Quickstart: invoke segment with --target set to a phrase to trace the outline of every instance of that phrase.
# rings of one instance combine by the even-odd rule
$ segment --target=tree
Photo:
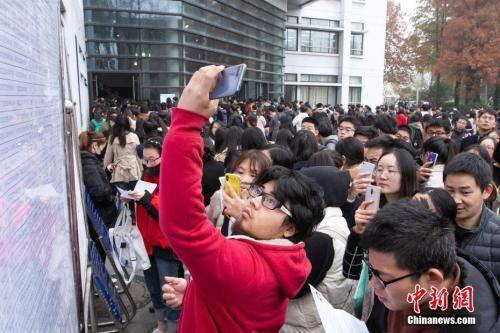
[[[389,0],[387,6],[386,32],[385,45],[385,57],[384,80],[386,83],[390,83],[396,91],[400,91],[404,87],[410,84],[412,81],[413,66],[410,60],[411,55],[406,40],[406,28],[401,11],[400,5],[393,2],[393,0]]]
[[[443,30],[443,36],[444,44],[436,62],[435,70],[443,75],[444,79],[449,83],[455,83],[455,104],[458,106],[462,93],[466,104],[479,103],[480,99],[480,89],[485,84],[497,85],[500,72],[500,51],[498,47],[500,43],[500,28],[498,24],[498,17],[500,17],[500,2],[484,0],[456,0],[450,2],[448,7],[450,18],[445,23]]]
[[[413,19],[414,30],[408,40],[409,47],[412,51],[413,59],[413,64],[418,72],[432,72],[431,84],[434,88],[431,100],[436,105],[442,104],[441,87],[441,73],[435,68],[435,64],[441,53],[443,42],[443,28],[445,23],[448,18],[448,0],[419,0],[419,5]]]

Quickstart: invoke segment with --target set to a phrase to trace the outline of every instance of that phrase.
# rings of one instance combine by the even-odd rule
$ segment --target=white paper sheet
[[[333,307],[323,296],[320,292],[311,285],[309,285],[323,326],[326,333],[368,333],[368,330],[364,322],[360,320],[343,310],[333,308]]]
[[[146,190],[150,193],[153,193],[157,186],[157,184],[143,181],[139,180],[136,185],[133,191],[136,192],[145,192]],[[120,197],[122,198],[134,200],[134,198],[128,194],[129,191],[124,190],[118,187],[117,188],[120,193]]]

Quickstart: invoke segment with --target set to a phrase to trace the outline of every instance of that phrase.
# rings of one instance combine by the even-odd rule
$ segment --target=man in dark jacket
[[[443,173],[445,189],[451,194],[457,204],[456,237],[458,247],[472,254],[494,273],[500,282],[500,218],[492,211],[485,206],[483,201],[490,197],[493,190],[491,167],[483,159],[472,153],[461,153],[448,162]]]
[[[490,133],[495,130],[496,126],[496,115],[494,111],[490,109],[479,111],[479,116],[476,125],[477,129],[477,133],[469,137],[463,139],[461,143],[461,151],[462,151],[469,146],[474,144],[478,144],[481,138],[485,137]]]
[[[403,199],[385,206],[368,225],[362,236],[362,243],[369,253],[366,261],[371,275],[371,282],[377,299],[367,324],[369,332],[467,332],[471,333],[496,332],[500,331],[500,287],[494,276],[475,258],[466,254],[457,253],[453,229],[449,221],[433,213],[419,202]],[[465,320],[467,324],[457,325],[448,325],[444,324]]]

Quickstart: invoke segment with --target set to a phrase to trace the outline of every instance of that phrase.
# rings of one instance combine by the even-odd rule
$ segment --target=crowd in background
[[[500,183],[499,110],[477,108],[465,110],[400,105],[371,107],[359,105],[311,105],[306,101],[279,101],[259,98],[242,101],[231,99],[222,101],[201,130],[203,144],[201,186],[206,215],[216,230],[226,237],[233,237],[247,199],[263,195],[254,185],[262,181],[263,174],[271,179],[280,170],[295,170],[317,185],[322,198],[309,204],[311,211],[304,215],[304,220],[317,216],[314,228],[299,231],[290,239],[304,242],[311,270],[304,285],[289,298],[282,332],[322,332],[321,325],[308,286],[313,285],[337,308],[341,308],[366,321],[370,331],[397,331],[403,306],[398,303],[407,296],[390,290],[391,279],[399,278],[374,265],[370,254],[369,273],[373,282],[363,290],[361,311],[353,300],[361,276],[367,249],[374,253],[399,252],[406,268],[419,269],[426,265],[426,258],[410,259],[434,246],[425,240],[414,240],[408,230],[419,227],[418,232],[431,234],[438,232],[425,224],[449,222],[451,234],[435,234],[436,252],[447,253],[446,245],[461,251],[451,266],[437,254],[432,264],[446,266],[452,277],[455,261],[473,273],[461,276],[487,296],[476,304],[498,310],[500,295],[498,284],[500,277],[500,200],[496,192]],[[163,103],[141,102],[118,99],[99,99],[92,104],[89,130],[79,134],[84,183],[107,227],[111,227],[117,218],[117,187],[132,191],[139,179],[159,184],[155,192],[131,193],[135,200],[135,217],[153,266],[144,274],[159,324],[155,332],[174,332],[181,312],[163,302],[161,289],[165,276],[184,277],[183,264],[160,228],[160,175],[162,154],[170,154],[163,147],[164,138],[169,135],[178,100],[174,98]],[[227,172],[239,175],[241,183],[241,196],[224,193],[220,180]],[[380,212],[372,206],[373,202],[364,198],[369,185],[376,185],[380,190]],[[487,327],[499,330],[498,318],[483,317],[479,331]],[[362,162],[371,162],[375,167],[372,174],[361,171]],[[377,218],[381,224],[378,229],[369,227]],[[289,209],[290,217],[301,214],[297,209]],[[321,208],[321,214],[314,213],[314,204]],[[435,162],[428,161],[431,154],[438,157]],[[401,237],[394,237],[400,231]]]

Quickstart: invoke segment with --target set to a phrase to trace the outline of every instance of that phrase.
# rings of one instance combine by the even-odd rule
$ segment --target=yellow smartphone
[[[225,183],[224,190],[226,194],[230,195],[231,193],[230,189],[229,184],[231,184],[234,190],[239,197],[241,196],[240,191],[240,179],[238,175],[230,173],[226,173],[228,174],[225,174]]]

